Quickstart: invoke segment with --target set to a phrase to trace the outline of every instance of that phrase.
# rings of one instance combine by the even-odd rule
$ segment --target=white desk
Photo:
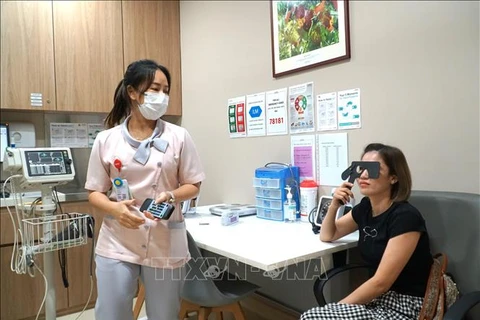
[[[189,214],[185,217],[187,229],[195,240],[198,247],[266,271],[278,269],[297,263],[357,246],[358,232],[353,233],[332,243],[324,243],[319,240],[319,236],[312,232],[310,223],[302,222],[290,223],[260,219],[255,216],[242,217],[238,223],[228,226],[221,226],[221,218],[210,214],[209,206],[197,207],[197,214]],[[209,223],[204,225],[199,223]]]

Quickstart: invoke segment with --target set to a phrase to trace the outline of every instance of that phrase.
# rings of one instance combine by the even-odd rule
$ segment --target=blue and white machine
[[[295,166],[291,166],[287,164],[275,163],[270,163],[264,166],[255,170],[254,186],[255,190],[257,213],[257,217],[272,220],[284,221],[285,216],[283,208],[283,205],[286,200],[287,190],[284,189],[288,186],[291,187],[291,192],[296,203],[297,207],[297,219],[300,218],[299,183],[299,168]]]

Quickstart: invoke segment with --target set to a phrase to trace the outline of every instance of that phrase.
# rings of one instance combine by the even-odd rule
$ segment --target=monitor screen
[[[72,174],[71,169],[68,163],[68,159],[69,159],[67,151],[63,150],[40,150],[38,151],[26,151],[25,154],[29,176],[42,176],[57,175]]]
[[[1,123],[0,126],[0,139],[1,137],[0,144],[0,162],[3,162],[4,158],[5,150],[10,144],[9,126],[5,123]]]

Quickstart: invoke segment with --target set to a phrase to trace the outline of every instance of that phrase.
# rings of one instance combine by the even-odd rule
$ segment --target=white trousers
[[[168,320],[177,319],[180,307],[180,294],[183,286],[185,274],[184,267],[173,269],[163,269],[148,267],[95,255],[97,286],[98,295],[95,307],[95,316],[97,320],[133,320],[133,300],[137,287],[137,282],[139,275],[145,288],[145,300],[147,316],[149,320]]]

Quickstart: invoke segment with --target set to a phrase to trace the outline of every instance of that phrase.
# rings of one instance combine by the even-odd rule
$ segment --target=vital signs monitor
[[[6,157],[3,166],[4,170],[16,174],[21,173],[23,176],[21,184],[21,188],[32,187],[36,184],[53,184],[57,185],[69,182],[74,179],[75,173],[70,148],[7,148],[6,153]]]
[[[7,123],[0,123],[0,162],[4,162],[4,156],[6,148],[10,146],[10,142],[9,127]]]

